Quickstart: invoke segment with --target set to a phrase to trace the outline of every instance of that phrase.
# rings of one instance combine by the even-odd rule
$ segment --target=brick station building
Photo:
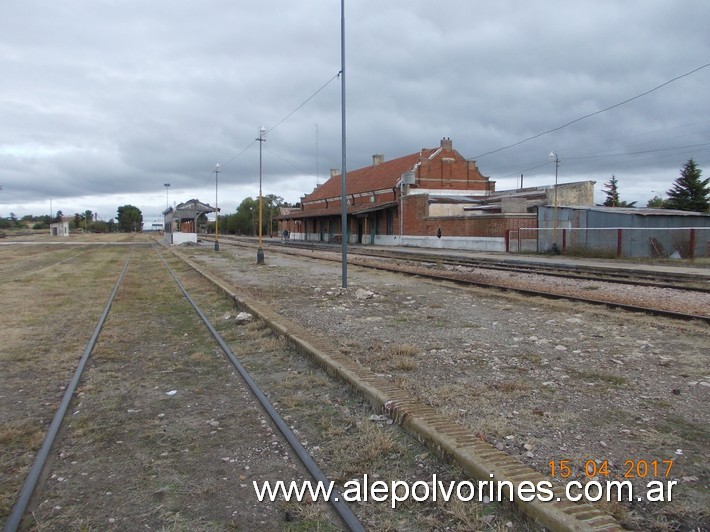
[[[466,159],[454,149],[451,138],[443,138],[437,148],[425,148],[417,152],[387,161],[379,154],[374,155],[371,166],[348,171],[346,177],[347,226],[345,233],[349,243],[386,245],[399,245],[505,251],[508,232],[523,227],[537,227],[536,206],[549,202],[550,186],[495,193],[495,182],[480,173],[475,161]],[[301,198],[301,207],[292,209],[279,215],[279,232],[288,231],[292,240],[340,242],[343,237],[341,222],[341,174],[332,169],[330,179]],[[593,190],[590,184],[584,202],[593,202]]]

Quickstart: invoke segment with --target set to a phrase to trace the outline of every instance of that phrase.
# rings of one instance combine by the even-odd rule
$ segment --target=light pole
[[[346,153],[346,87],[345,46],[345,1],[341,0],[341,105],[341,208],[341,284],[342,288],[347,288],[347,246],[348,240],[346,188],[347,178]]]
[[[214,170],[215,174],[215,241],[214,250],[219,252],[218,229],[219,214],[218,201],[218,176],[220,169],[219,163],[217,163]]]
[[[257,260],[257,264],[264,264],[264,255],[262,247],[262,211],[263,207],[262,186],[262,144],[265,140],[264,135],[266,131],[264,127],[259,128],[259,137],[255,140],[259,141],[259,216],[258,239]]]
[[[170,183],[165,183],[164,186],[166,189],[166,211],[169,207],[169,187],[171,186]]]
[[[550,159],[553,159],[555,163],[555,176],[554,195],[553,218],[553,237],[552,252],[555,254],[559,254],[559,249],[557,243],[557,232],[558,220],[557,216],[558,196],[558,170],[560,161],[558,156],[556,152],[551,151],[549,155]]]

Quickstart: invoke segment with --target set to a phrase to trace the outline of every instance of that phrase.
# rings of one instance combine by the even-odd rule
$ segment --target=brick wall
[[[520,228],[537,228],[537,215],[533,213],[499,214],[491,214],[443,217],[428,217],[428,195],[410,195],[403,198],[404,213],[403,224],[403,235],[434,235],[441,229],[442,236],[451,236],[462,237],[466,236],[487,237],[505,237],[508,230],[516,230]]]

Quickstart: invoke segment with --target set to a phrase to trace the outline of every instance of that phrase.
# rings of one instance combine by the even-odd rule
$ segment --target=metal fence
[[[544,253],[557,251],[563,254],[586,255],[604,257],[687,258],[710,257],[710,227],[680,228],[620,228],[565,228],[551,229],[523,228],[509,232],[508,251],[513,252]]]

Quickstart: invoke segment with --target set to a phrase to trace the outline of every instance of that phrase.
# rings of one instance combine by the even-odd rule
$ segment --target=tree
[[[648,200],[647,205],[648,208],[663,208],[665,203],[663,199],[660,195],[655,195],[652,199]]]
[[[93,228],[93,224],[94,216],[93,212],[90,210],[86,210],[83,215],[82,218],[84,229],[87,231]]]
[[[603,185],[606,190],[603,192],[607,195],[602,205],[608,207],[627,207],[625,208],[635,207],[636,202],[629,203],[625,201],[619,201],[618,181],[613,174],[610,181]]]
[[[254,235],[257,228],[258,212],[258,199],[247,197],[240,204],[237,208],[236,213],[233,218],[228,221],[228,226],[237,234],[246,235],[244,234]]]
[[[263,197],[264,203],[263,221],[265,225],[268,220],[268,230],[265,232],[270,235],[274,233],[274,218],[278,216],[280,212],[279,208],[285,204],[284,200],[282,197],[271,194]]]
[[[93,231],[97,233],[106,233],[108,230],[108,225],[105,221],[101,220],[98,220],[93,223]]]
[[[137,207],[130,205],[125,205],[118,208],[118,214],[117,218],[119,231],[124,232],[128,232],[141,231],[143,218],[142,213]]]
[[[610,207],[617,207],[619,202],[618,185],[618,181],[613,174],[610,181],[605,183],[604,183],[603,187],[607,190],[604,190],[606,197],[603,203],[603,206]]]
[[[710,178],[701,181],[701,170],[697,166],[692,157],[682,168],[680,177],[676,179],[672,188],[667,192],[668,198],[664,204],[665,208],[689,211],[705,212],[709,210],[710,206],[710,189],[708,185]]]

